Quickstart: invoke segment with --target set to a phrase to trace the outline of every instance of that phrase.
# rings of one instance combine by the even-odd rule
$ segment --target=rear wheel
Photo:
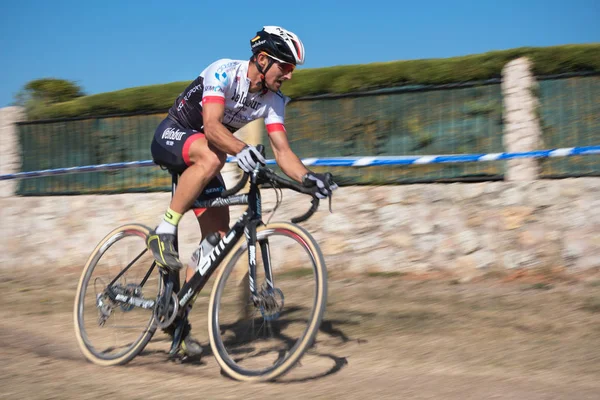
[[[142,225],[131,224],[117,228],[106,236],[93,251],[85,266],[78,287],[74,307],[75,334],[80,348],[86,358],[96,364],[107,366],[127,363],[142,351],[154,334],[156,327],[154,323],[153,310],[157,297],[163,286],[161,275],[146,244],[150,229]]]
[[[327,275],[324,260],[318,245],[308,232],[296,225],[289,223],[276,223],[257,228],[257,239],[262,246],[257,246],[257,272],[256,282],[248,282],[248,252],[245,238],[240,239],[224,261],[211,294],[209,310],[209,336],[214,355],[224,372],[235,379],[246,381],[261,381],[272,380],[288,372],[310,347],[318,331],[326,307]],[[265,259],[270,259],[273,282],[266,280],[264,271]],[[255,285],[259,296],[252,298],[249,287]]]

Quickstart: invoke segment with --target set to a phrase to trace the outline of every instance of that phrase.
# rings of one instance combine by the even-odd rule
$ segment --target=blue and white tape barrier
[[[306,166],[355,167],[404,165],[479,162],[527,158],[540,158],[591,155],[600,154],[600,146],[587,146],[585,147],[561,148],[526,152],[504,153],[472,154],[442,155],[410,156],[350,157],[318,158],[307,158],[301,160]],[[74,173],[116,170],[131,168],[156,166],[152,160],[139,161],[61,168],[1,175],[0,181],[6,180],[32,178],[69,174]],[[271,165],[276,164],[275,160],[269,159],[266,164]],[[236,162],[235,157],[228,157],[227,162]]]

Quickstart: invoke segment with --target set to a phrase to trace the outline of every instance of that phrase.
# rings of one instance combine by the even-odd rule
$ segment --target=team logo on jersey
[[[226,72],[222,72],[222,73],[217,72],[216,74],[215,72],[215,76],[218,81],[221,82],[226,85],[227,84],[229,79],[227,74]]]
[[[239,64],[237,61],[233,61],[222,65],[217,69],[217,72],[220,72],[233,69],[235,67]]]
[[[178,113],[184,107],[186,103],[191,97],[197,91],[202,89],[202,84],[198,84],[191,88],[185,95],[179,103],[177,109]]]
[[[220,86],[210,86],[210,85],[204,87],[204,92],[217,92],[224,93],[224,89]]]
[[[262,103],[258,101],[254,100],[254,98],[250,99],[247,94],[246,92],[241,92],[241,93],[237,91],[237,88],[234,89],[234,94],[232,95],[231,100],[246,107],[250,107],[254,110],[258,110]]]

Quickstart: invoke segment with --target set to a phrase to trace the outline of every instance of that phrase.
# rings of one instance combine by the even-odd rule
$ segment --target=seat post
[[[169,274],[169,278],[173,283],[173,290],[177,293],[180,289],[180,280],[179,273],[170,271]],[[169,170],[172,178],[171,191],[171,198],[173,197],[178,183],[179,174],[173,171]],[[174,244],[175,250],[179,252],[178,243],[178,228],[176,228]]]
[[[171,171],[169,171],[171,175],[172,179],[171,190],[171,194],[173,198],[174,193],[178,183],[178,179],[179,175],[175,172]]]

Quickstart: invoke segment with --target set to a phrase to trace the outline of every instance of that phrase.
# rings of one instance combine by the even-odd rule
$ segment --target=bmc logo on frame
[[[220,255],[225,248],[225,245],[229,243],[234,239],[235,235],[235,231],[231,231],[228,235],[224,236],[218,244],[214,247],[210,253],[201,260],[199,260],[199,264],[197,269],[200,275],[204,275],[216,259],[217,256]]]

